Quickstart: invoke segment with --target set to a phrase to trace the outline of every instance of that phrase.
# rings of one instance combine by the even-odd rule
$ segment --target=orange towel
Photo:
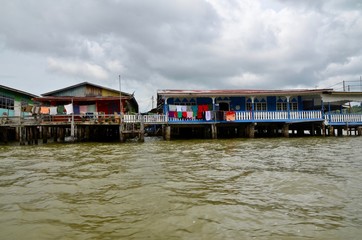
[[[40,109],[40,113],[43,114],[49,114],[50,108],[48,107],[41,107]]]

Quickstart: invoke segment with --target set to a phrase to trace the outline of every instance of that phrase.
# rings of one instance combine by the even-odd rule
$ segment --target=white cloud
[[[108,73],[101,66],[94,64],[93,64],[86,62],[66,60],[62,60],[53,58],[49,58],[48,61],[48,69],[51,71],[62,74],[70,76],[77,77],[81,79],[89,79],[87,78],[98,80],[106,80],[108,77]]]

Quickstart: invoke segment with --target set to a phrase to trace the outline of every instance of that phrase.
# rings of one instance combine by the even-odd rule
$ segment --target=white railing
[[[251,120],[252,118],[252,113],[250,112],[243,112],[237,111],[239,112],[236,112],[235,116],[235,120],[240,121]]]
[[[242,121],[245,120],[249,120],[253,119],[256,120],[287,120],[291,119],[292,120],[296,120],[301,119],[299,120],[312,119],[322,119],[322,115],[321,111],[291,111],[288,115],[288,111],[263,111],[261,112],[253,112],[255,113],[247,112],[236,112],[236,120]]]
[[[290,114],[290,119],[294,119],[292,120],[299,119],[322,119],[322,112],[320,111],[295,111],[297,112],[291,111]]]
[[[168,121],[168,119],[166,115],[145,115],[143,116],[144,122],[145,123],[164,123]]]
[[[123,122],[128,123],[139,123],[143,121],[145,123],[164,123],[168,122],[168,117],[165,115],[123,115]]]
[[[123,115],[123,122],[128,123],[136,123],[141,122],[141,117],[143,116],[139,115]]]
[[[268,111],[264,112],[254,112],[254,120],[284,120],[288,119],[288,112],[284,112],[280,111],[281,112],[275,112]]]
[[[326,114],[326,116],[329,122],[334,123],[339,123],[356,122],[362,122],[362,114],[330,114]]]

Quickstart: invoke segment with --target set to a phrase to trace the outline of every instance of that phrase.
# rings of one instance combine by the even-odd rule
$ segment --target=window
[[[288,111],[287,105],[287,101],[286,97],[278,97],[277,99],[277,103],[276,107],[277,111]],[[289,103],[290,111],[298,111],[298,102],[296,98],[291,98]]]
[[[291,98],[290,101],[290,111],[298,111],[298,102],[297,98]]]
[[[5,109],[14,110],[14,99],[10,97],[5,96],[0,94],[0,108]]]
[[[261,98],[255,98],[254,101],[254,111],[267,111],[267,102],[265,98],[263,97]],[[252,102],[251,98],[248,98],[246,102],[246,110],[251,110],[252,108]]]
[[[277,102],[277,111],[287,111],[287,103],[285,102]]]

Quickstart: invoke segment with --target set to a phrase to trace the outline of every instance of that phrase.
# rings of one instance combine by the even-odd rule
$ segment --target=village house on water
[[[135,97],[131,94],[86,82],[79,84],[45,93],[40,96],[6,86],[0,85],[0,143],[18,142],[20,145],[53,142],[78,141],[118,141],[123,142],[130,138],[135,138],[142,142],[147,134],[163,136],[167,140],[182,138],[208,138],[212,139],[223,138],[284,137],[305,136],[334,136],[351,135],[362,136],[362,114],[361,110],[362,96],[362,91],[336,91],[332,89],[253,90],[157,90],[157,107],[146,113],[140,113]],[[359,106],[353,109],[353,105]]]

